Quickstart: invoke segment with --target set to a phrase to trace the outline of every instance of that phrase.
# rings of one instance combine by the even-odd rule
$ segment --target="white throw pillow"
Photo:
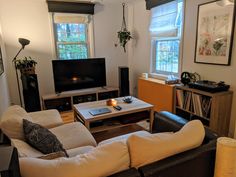
[[[115,142],[101,146],[100,146],[89,152],[88,153],[71,158],[63,158],[52,160],[45,160],[33,158],[20,158],[20,169],[22,177],[105,177],[115,173],[121,171],[128,169],[130,162],[127,145],[122,142]]]
[[[205,130],[203,124],[199,120],[195,120],[187,123],[181,130],[177,132],[172,134],[168,133],[160,133],[144,136],[133,135],[127,140],[130,154],[131,163],[131,167],[135,167],[137,168],[150,163],[160,160],[179,153],[195,148],[201,145],[205,136]]]
[[[4,134],[5,134],[10,138],[24,140],[23,123],[23,119],[27,119],[27,120],[31,121],[31,118],[25,110],[21,107],[17,105],[13,105],[15,106],[10,106],[4,113],[1,119],[0,126],[0,127]]]

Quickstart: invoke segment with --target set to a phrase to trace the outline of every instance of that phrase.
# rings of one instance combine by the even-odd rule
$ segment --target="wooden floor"
[[[133,132],[142,130],[146,130],[143,127],[137,124],[133,124],[131,125],[126,126],[119,128],[117,128],[105,131],[94,133],[93,134],[94,137],[97,142],[98,143],[104,140],[118,136]],[[62,117],[64,123],[69,123],[74,122],[74,116],[73,112],[67,112],[65,113],[61,113],[61,117]]]

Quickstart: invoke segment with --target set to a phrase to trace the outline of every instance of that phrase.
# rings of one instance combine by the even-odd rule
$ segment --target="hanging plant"
[[[122,4],[123,8],[123,19],[121,29],[122,30],[118,31],[118,35],[120,46],[122,46],[124,48],[124,52],[126,52],[126,45],[129,40],[132,39],[131,34],[127,29],[126,25],[125,12],[125,3]]]

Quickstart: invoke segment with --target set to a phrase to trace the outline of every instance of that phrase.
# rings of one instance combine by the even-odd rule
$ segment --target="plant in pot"
[[[35,67],[37,63],[35,60],[30,57],[26,57],[23,59],[19,59],[15,61],[16,65],[16,68],[20,70],[21,74],[35,74]]]
[[[122,26],[120,31],[118,31],[118,35],[120,46],[122,46],[124,48],[124,52],[126,52],[126,45],[129,40],[132,39],[131,34],[127,29],[126,25],[125,14],[125,3],[122,4],[123,8],[123,17]]]

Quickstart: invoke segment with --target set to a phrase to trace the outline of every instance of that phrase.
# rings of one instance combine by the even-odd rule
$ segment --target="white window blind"
[[[173,1],[156,7],[151,9],[151,20],[149,29],[152,36],[159,37],[174,37],[178,36],[178,28],[176,24],[178,13],[178,3],[177,1]]]
[[[54,13],[54,23],[58,24],[59,23],[66,23],[75,24],[79,24],[81,23],[86,24],[90,23],[90,19],[91,19],[90,15],[77,14],[73,14],[59,13]]]

